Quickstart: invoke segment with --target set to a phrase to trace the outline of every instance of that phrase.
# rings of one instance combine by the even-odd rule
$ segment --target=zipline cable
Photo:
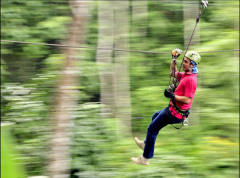
[[[55,44],[43,43],[27,42],[17,41],[5,40],[1,40],[1,42],[17,43],[22,44],[29,44],[40,45],[53,46],[60,47],[77,48],[94,49],[106,50],[121,51],[135,52],[144,53],[162,54],[172,54],[168,52],[159,52],[147,51],[131,50],[119,49],[113,48],[115,49],[111,48],[97,47],[91,47],[77,46],[67,45]]]
[[[1,40],[1,42],[12,43],[25,44],[40,45],[51,46],[60,47],[75,48],[92,49],[109,50],[116,51],[120,51],[135,52],[142,53],[159,54],[172,54],[168,52],[159,52],[149,51],[133,50],[118,49],[114,48],[110,48],[96,47],[92,47],[76,46],[68,45],[54,44],[44,43],[28,42],[17,41],[9,40]],[[224,52],[239,51],[239,49],[234,49],[230,50],[222,50],[206,51],[200,51],[197,53],[207,53],[220,52]]]

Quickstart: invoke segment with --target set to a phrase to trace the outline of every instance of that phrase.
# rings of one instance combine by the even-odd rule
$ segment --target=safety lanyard
[[[208,1],[206,0],[202,0],[201,3],[198,16],[196,20],[196,23],[191,36],[189,42],[185,51],[185,55],[184,53],[183,58],[180,66],[178,71],[180,72],[183,62],[185,56],[191,43],[191,41],[193,37],[194,33],[198,23],[199,22],[201,17],[204,10],[207,6],[208,5]],[[177,79],[176,79],[173,77],[173,85],[170,84],[171,79],[171,75],[170,73],[169,85],[169,89],[173,90],[171,91],[175,91],[175,90],[177,86]],[[174,67],[173,71],[174,73],[173,73],[174,75],[173,76],[175,76],[175,72],[176,61],[174,61]]]

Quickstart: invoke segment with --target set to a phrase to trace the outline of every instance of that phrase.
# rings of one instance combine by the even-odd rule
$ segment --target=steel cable
[[[109,50],[116,51],[120,51],[135,52],[142,53],[159,54],[172,54],[169,52],[161,52],[149,51],[133,50],[118,49],[114,48],[110,48],[94,47],[78,46],[56,44],[43,43],[29,42],[16,41],[10,40],[1,40],[1,42],[12,43],[25,44],[40,45],[51,46],[60,47],[75,48],[92,49]],[[197,53],[207,53],[220,52],[224,52],[239,51],[239,49],[234,49],[230,50],[223,50],[207,51],[200,51]]]

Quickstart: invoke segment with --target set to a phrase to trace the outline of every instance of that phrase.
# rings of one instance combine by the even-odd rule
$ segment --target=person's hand
[[[178,48],[174,48],[176,49],[173,49],[171,53],[172,53],[172,59],[175,59],[176,60],[180,55],[182,51],[182,50]]]
[[[165,97],[170,98],[173,100],[174,100],[175,96],[175,95],[172,90],[168,89],[165,89],[164,94]]]

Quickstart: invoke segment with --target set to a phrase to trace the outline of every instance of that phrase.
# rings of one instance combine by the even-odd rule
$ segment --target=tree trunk
[[[113,76],[113,72],[112,53],[114,51],[108,50],[103,50],[99,49],[97,53],[96,59],[99,67],[100,85],[100,90],[101,96],[100,95],[101,104],[102,102],[105,106],[102,110],[102,116],[105,117],[103,116],[113,117],[114,109],[115,109],[114,98]],[[112,1],[101,1],[99,2],[98,3],[98,20],[99,24],[98,29],[99,29],[98,34],[98,47],[103,48],[113,48],[114,40],[113,42],[114,24],[114,2]]]
[[[130,90],[129,67],[129,52],[123,51],[115,51],[114,56],[115,54],[115,64],[114,68],[115,70],[115,102],[116,104],[115,117],[119,119],[117,123],[118,130],[121,135],[130,135],[131,131],[131,107]],[[118,49],[129,49],[129,37],[128,39],[129,31],[129,1],[115,1],[115,32],[114,30],[115,38],[115,47]]]
[[[48,168],[48,175],[52,178],[69,178],[70,160],[70,156],[69,152],[70,148],[72,132],[73,123],[74,115],[73,117],[74,111],[77,107],[78,103],[77,101],[78,93],[75,88],[78,82],[77,78],[79,75],[79,71],[75,68],[75,64],[77,56],[78,50],[74,48],[66,48],[65,51],[66,57],[66,61],[59,80],[59,85],[56,92],[55,101],[55,105],[54,110],[52,114],[53,122],[53,128],[52,139],[50,144],[51,148],[50,153],[50,158]],[[87,9],[86,2],[80,1],[74,0],[76,1],[71,0],[70,5],[72,9],[73,15],[73,19],[72,23],[70,27],[69,37],[66,43],[68,45],[77,46],[83,43],[83,41],[85,34],[83,34],[87,19],[88,14]]]
[[[190,39],[191,35],[196,24],[196,18],[198,17],[199,9],[199,5],[198,1],[192,3],[192,1],[188,0],[187,1],[183,1],[184,5],[184,43],[185,49],[186,49]],[[189,116],[189,121],[191,125],[198,125],[199,123],[199,105],[197,101],[198,100],[193,100],[192,108],[191,109],[191,113]],[[199,21],[195,31],[191,42],[188,50],[192,50],[197,49],[200,43],[200,35],[199,33],[200,29],[200,25],[201,18],[200,21]],[[198,88],[200,87],[201,83],[201,79],[202,78],[198,77],[198,83],[197,81]]]

